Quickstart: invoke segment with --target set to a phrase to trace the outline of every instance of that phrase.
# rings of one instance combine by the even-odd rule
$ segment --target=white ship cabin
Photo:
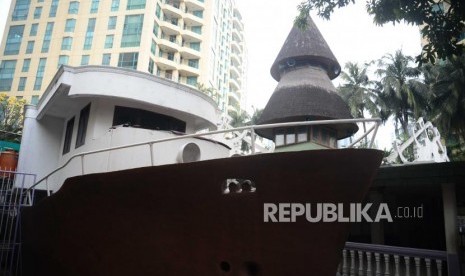
[[[228,157],[230,149],[227,145],[209,139],[189,138],[152,144],[147,142],[190,134],[206,129],[215,130],[220,117],[220,113],[215,102],[208,96],[194,89],[146,73],[120,68],[95,66],[75,67],[63,66],[58,71],[37,105],[26,107],[24,127],[19,158],[18,171],[37,175],[37,181],[46,177],[37,188],[55,191],[59,189],[66,178],[77,175],[113,171],[147,166],[169,164]],[[139,146],[125,147],[140,142]],[[52,172],[64,165],[65,166],[53,173]],[[116,147],[120,149],[105,150]],[[91,153],[98,150],[102,152]]]

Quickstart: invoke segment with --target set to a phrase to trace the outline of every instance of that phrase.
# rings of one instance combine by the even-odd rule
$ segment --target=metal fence
[[[22,207],[32,205],[32,201],[34,196],[34,189],[30,189],[27,193],[25,188],[36,182],[36,176],[32,174],[20,173],[12,171],[6,171],[0,170],[0,210],[1,208],[0,219],[0,275],[10,276],[11,275],[21,275],[21,211]]]

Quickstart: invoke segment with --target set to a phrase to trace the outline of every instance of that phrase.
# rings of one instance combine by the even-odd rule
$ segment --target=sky
[[[421,50],[419,29],[415,26],[408,26],[404,24],[377,26],[373,23],[373,19],[366,13],[364,0],[358,0],[356,4],[338,10],[332,15],[330,20],[324,20],[312,13],[312,17],[342,67],[347,61],[363,63],[379,59],[384,55],[402,49],[405,54],[415,56],[419,54]],[[263,108],[277,85],[276,81],[271,77],[269,70],[284,42],[292,26],[294,18],[297,14],[297,5],[303,0],[235,0],[242,14],[245,30],[245,36],[248,50],[247,99],[248,111],[252,107]],[[0,0],[0,39],[3,35],[4,26],[11,0]],[[384,127],[378,135],[385,138],[380,141],[381,147],[390,147],[390,141],[393,136],[392,127]],[[340,78],[333,81],[336,86],[341,82]]]

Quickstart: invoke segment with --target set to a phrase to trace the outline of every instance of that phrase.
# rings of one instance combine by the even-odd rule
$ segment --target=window
[[[157,23],[155,22],[154,21],[153,34],[156,36],[154,37],[158,37],[159,29],[159,27]]]
[[[285,144],[285,131],[281,129],[279,130],[277,130],[275,136],[275,145],[278,146],[276,147],[281,146]]]
[[[24,28],[24,25],[18,25],[16,26],[11,26],[8,33],[4,53],[4,55],[17,55],[19,52],[20,46],[22,41]]]
[[[72,135],[73,134],[74,124],[75,118],[74,117],[69,120],[68,121],[66,125],[64,141],[63,148],[63,154],[65,154],[69,152],[70,151]]]
[[[140,45],[141,34],[142,32],[143,20],[144,16],[142,14],[138,15],[129,15],[125,17],[125,21],[123,29],[123,33],[121,43],[121,47],[135,47]]]
[[[299,127],[297,131],[297,142],[306,142],[308,139],[308,131],[307,127]]]
[[[48,24],[47,22],[46,30],[43,41],[41,52],[43,53],[47,53],[49,50],[50,43],[53,30],[54,24],[53,22],[49,22]]]
[[[138,58],[138,52],[134,52],[132,53],[121,53],[119,54],[118,67],[129,68],[137,70]]]
[[[192,14],[197,17],[202,18],[203,18],[203,10],[196,10],[198,11],[193,11],[193,12]]]
[[[75,29],[76,19],[67,19],[66,21],[65,28],[65,32],[74,32]]]
[[[154,62],[151,58],[149,61],[148,71],[152,74],[153,74],[154,64]]]
[[[90,110],[91,104],[89,104],[81,110],[79,119],[77,135],[76,140],[76,144],[75,148],[77,148],[85,144],[85,140],[86,136],[87,128],[90,112]]]
[[[22,72],[27,72],[29,71],[30,63],[31,59],[24,59],[22,68]]]
[[[92,0],[91,5],[90,13],[97,13],[98,11],[99,4],[99,0]]]
[[[10,91],[16,67],[17,60],[4,60],[0,65],[0,91]]]
[[[95,24],[96,20],[95,18],[90,18],[88,22],[87,28],[84,45],[84,50],[90,50],[92,46],[92,42],[95,28]]]
[[[108,26],[108,30],[114,30],[116,28],[117,20],[117,16],[111,16],[110,18],[109,16]]]
[[[40,58],[36,76],[36,77],[34,85],[34,90],[40,90],[43,78],[43,76],[45,69],[46,62],[46,58]]]
[[[90,56],[88,55],[83,55],[81,58],[81,66],[87,65],[89,64],[89,60]]]
[[[107,53],[109,54],[103,54],[102,59],[102,65],[110,65],[111,58],[111,54]]]
[[[191,42],[189,45],[190,48],[196,50],[196,51],[200,51],[200,42]]]
[[[197,84],[197,76],[188,76],[187,79],[187,84],[192,86],[196,86]]]
[[[36,36],[37,35],[38,27],[38,23],[35,23],[31,25],[30,34],[28,35],[32,36]]]
[[[79,2],[77,1],[71,1],[69,5],[68,12],[68,14],[78,14],[79,8]]]
[[[191,31],[195,33],[200,34],[202,33],[202,27],[200,26],[192,26],[191,29]]]
[[[154,55],[156,55],[156,43],[153,39],[151,45],[151,53]]]
[[[197,59],[189,59],[188,64],[188,66],[195,68],[198,68],[199,66],[199,60]]]
[[[442,3],[436,3],[432,5],[431,4],[431,8],[434,13],[444,13],[444,4]]]
[[[62,40],[61,50],[71,50],[73,39],[72,37],[64,37]]]
[[[157,2],[156,9],[156,15],[158,19],[161,19],[161,8],[159,4]]]
[[[52,0],[52,1],[49,13],[49,17],[52,18],[56,16],[57,8],[58,8],[59,0]]]
[[[286,135],[286,144],[294,144],[296,141],[295,133],[294,133],[291,128],[290,131],[289,129]]]
[[[31,104],[33,105],[37,105],[39,101],[39,96],[37,95],[35,95],[31,97]]]
[[[26,77],[20,77],[18,87],[18,91],[24,91],[25,89],[25,87],[27,79]]]
[[[28,41],[26,50],[26,54],[30,54],[34,52],[33,51],[35,43],[34,41]]]
[[[114,116],[113,121],[113,126],[117,126],[125,124],[130,126],[137,127],[145,129],[160,130],[186,132],[186,124],[185,122],[173,117],[161,114],[140,109],[119,106],[115,106]]]
[[[117,11],[119,10],[119,6],[120,0],[112,0],[111,9],[112,12]]]
[[[128,0],[127,3],[127,10],[140,9],[144,9],[146,4],[146,0]]]
[[[111,48],[113,47],[113,43],[114,35],[107,35],[105,41],[105,43],[104,48],[107,49]]]
[[[25,20],[27,19],[30,5],[30,0],[17,0],[15,4],[14,10],[12,16],[12,21]]]
[[[36,7],[34,11],[34,19],[40,19],[42,11],[42,7]]]
[[[65,55],[60,55],[59,58],[58,63],[58,67],[57,65],[58,69],[61,65],[67,65],[69,61],[69,56]]]

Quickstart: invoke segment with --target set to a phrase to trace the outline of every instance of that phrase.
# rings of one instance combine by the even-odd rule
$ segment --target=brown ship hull
[[[284,223],[264,222],[264,203],[353,203],[362,201],[381,162],[382,152],[376,150],[348,149],[344,150],[326,150],[267,154],[137,169],[69,178],[59,192],[24,211],[22,216],[23,258],[23,275],[251,275],[329,275],[334,276],[349,229],[349,223],[311,223],[301,216],[296,222]],[[222,182],[233,178],[252,180],[256,186],[256,192],[222,194]]]

